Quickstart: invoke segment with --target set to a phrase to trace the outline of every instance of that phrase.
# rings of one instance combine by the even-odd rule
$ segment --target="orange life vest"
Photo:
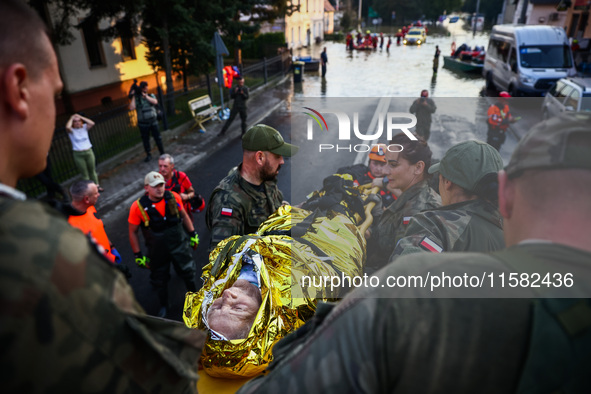
[[[506,119],[511,119],[510,111],[508,105],[504,105],[502,111],[495,103],[489,107],[487,115],[488,115],[488,123],[492,126],[497,127],[504,131],[508,128],[509,124],[508,122],[502,123]]]

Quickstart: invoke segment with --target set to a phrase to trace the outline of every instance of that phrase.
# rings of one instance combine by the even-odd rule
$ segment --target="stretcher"
[[[370,192],[366,187],[340,187],[336,197],[325,192],[316,192],[302,208],[283,206],[258,228],[257,233],[249,236],[235,236],[221,242],[210,255],[210,262],[204,269],[204,286],[198,293],[187,293],[184,314],[185,323],[192,328],[207,329],[206,312],[209,304],[236,280],[244,253],[251,257],[258,254],[263,259],[260,269],[262,303],[248,337],[242,340],[214,340],[211,336],[207,341],[201,358],[200,379],[197,386],[200,393],[233,393],[247,381],[261,374],[272,359],[271,349],[276,342],[305,323],[314,313],[318,300],[335,301],[344,296],[341,289],[334,290],[320,287],[302,287],[300,279],[306,275],[362,275],[365,256],[365,239],[363,235],[372,221],[371,213],[374,203],[364,204],[364,199]]]

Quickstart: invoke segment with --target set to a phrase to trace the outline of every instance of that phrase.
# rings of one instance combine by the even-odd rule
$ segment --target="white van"
[[[483,68],[483,75],[486,80],[487,88],[495,88],[508,91],[514,97],[525,95],[538,96],[543,95],[555,84],[558,79],[576,75],[576,71],[571,50],[568,39],[564,30],[560,27],[536,25],[498,25],[493,27],[491,34]]]

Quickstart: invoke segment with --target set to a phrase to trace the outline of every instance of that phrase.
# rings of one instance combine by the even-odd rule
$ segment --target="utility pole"
[[[358,15],[358,31],[361,31],[361,20],[362,4],[362,0],[359,0]]]
[[[480,4],[480,0],[477,0],[476,11],[473,18],[473,39],[475,36],[476,28],[477,24],[479,9]]]

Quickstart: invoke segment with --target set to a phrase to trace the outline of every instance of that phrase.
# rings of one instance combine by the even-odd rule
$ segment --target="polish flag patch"
[[[431,252],[437,253],[441,253],[444,249],[428,237],[424,237],[420,243],[419,245],[424,249]]]
[[[409,224],[411,217],[403,217],[403,224],[405,225]]]
[[[232,216],[232,212],[233,210],[229,208],[222,208],[221,213],[221,215],[226,216]]]

